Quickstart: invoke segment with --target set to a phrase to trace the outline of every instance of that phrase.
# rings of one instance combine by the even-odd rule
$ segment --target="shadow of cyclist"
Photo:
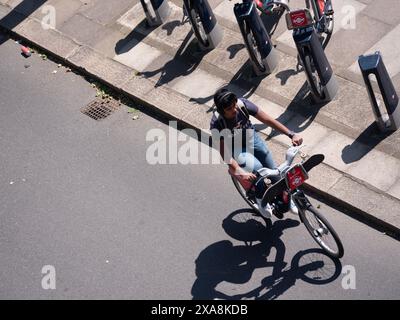
[[[244,209],[232,213],[223,221],[223,227],[227,234],[237,240],[244,241],[245,245],[233,245],[231,241],[225,240],[214,243],[202,251],[196,260],[196,274],[197,278],[192,288],[193,299],[223,299],[236,300],[253,298],[254,299],[276,299],[296,283],[298,279],[314,284],[324,284],[335,280],[341,273],[340,260],[334,261],[334,274],[330,272],[333,260],[325,255],[321,249],[312,249],[298,252],[293,258],[289,269],[285,260],[286,248],[281,238],[285,230],[299,225],[298,221],[290,219],[276,221],[273,225],[267,223],[252,211]],[[272,273],[261,281],[261,285],[243,294],[230,295],[218,290],[217,286],[222,282],[226,282],[239,285],[249,283],[255,270],[272,266]],[[272,257],[271,248],[275,248],[276,254]]]
[[[290,219],[277,221],[271,226],[265,223],[263,219],[254,215],[254,212],[245,209],[236,211],[229,215],[223,222],[223,227],[227,234],[236,239],[245,242],[245,245],[233,245],[231,241],[225,240],[214,243],[202,251],[196,260],[196,274],[197,278],[192,288],[192,293],[193,299],[240,299],[240,296],[229,295],[217,290],[217,286],[224,281],[235,284],[244,284],[249,282],[255,269],[259,268],[272,267],[279,270],[286,266],[284,259],[286,249],[284,244],[280,238],[285,229],[297,226],[298,222]],[[273,246],[276,250],[276,256],[273,258],[269,257]]]

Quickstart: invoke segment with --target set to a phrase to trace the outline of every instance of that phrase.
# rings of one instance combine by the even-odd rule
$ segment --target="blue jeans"
[[[266,144],[259,135],[259,134],[254,131],[254,137],[245,147],[234,154],[235,159],[241,167],[245,169],[246,171],[256,173],[256,171],[264,167],[272,169],[278,168],[277,167],[273,159],[271,151],[268,148]],[[264,181],[260,181],[260,182],[256,184],[256,197],[261,198],[265,192],[266,188]]]

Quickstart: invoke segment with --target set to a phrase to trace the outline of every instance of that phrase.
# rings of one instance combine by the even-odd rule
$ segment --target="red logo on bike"
[[[303,167],[297,166],[296,166],[287,172],[287,177],[288,187],[292,190],[296,189],[298,187],[303,184],[307,177],[305,174],[304,169],[301,168]]]
[[[307,19],[306,12],[302,10],[303,11],[299,11],[290,13],[290,17],[294,28],[304,27],[308,25],[308,21]]]

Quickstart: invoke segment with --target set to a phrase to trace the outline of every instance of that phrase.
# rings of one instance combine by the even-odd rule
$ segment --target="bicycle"
[[[308,11],[312,10],[313,14],[310,20],[311,20],[318,34],[321,38],[322,45],[324,49],[325,49],[332,35],[334,27],[334,12],[332,2],[332,0],[305,0],[306,8]],[[276,13],[281,14],[286,11],[290,14],[292,12],[289,6],[290,0],[253,0],[257,8],[260,12],[267,14]],[[302,10],[297,10],[294,12],[298,12]]]
[[[251,183],[246,184],[230,172],[233,183],[241,196],[260,216],[261,214],[258,205],[255,199],[255,186],[262,178],[268,186],[260,205],[264,206],[268,203],[272,204],[273,209],[281,214],[286,213],[289,209],[291,199],[297,208],[300,220],[313,238],[328,255],[335,258],[341,258],[344,254],[344,249],[340,239],[336,232],[327,220],[310,202],[303,191],[298,188],[308,179],[308,172],[313,168],[323,162],[324,158],[322,154],[313,155],[306,160],[292,166],[292,164],[297,154],[303,146],[289,147],[286,153],[285,161],[275,169],[263,168],[257,171],[257,179]],[[278,180],[273,185],[271,180]],[[271,219],[271,216],[264,219]]]
[[[311,28],[313,28],[318,36],[324,50],[331,39],[334,27],[334,12],[331,0],[305,0],[306,8],[292,11],[289,5],[289,0],[244,0],[247,2],[253,2],[259,11],[266,14],[277,13],[281,15],[287,11],[286,18],[287,28],[295,33],[300,33]],[[325,71],[317,69],[315,61],[315,54],[311,52],[310,48],[304,47],[302,53],[298,55],[299,64],[303,66],[305,71],[310,88],[313,95],[318,100],[325,100],[324,84],[322,83],[320,74]],[[248,46],[253,52],[253,56],[256,56],[257,46]]]

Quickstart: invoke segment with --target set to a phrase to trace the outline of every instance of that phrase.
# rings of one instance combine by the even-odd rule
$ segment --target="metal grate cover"
[[[82,113],[90,117],[95,120],[101,120],[106,118],[114,112],[118,110],[120,105],[119,104],[116,100],[112,100],[96,99],[83,108],[81,110]]]

